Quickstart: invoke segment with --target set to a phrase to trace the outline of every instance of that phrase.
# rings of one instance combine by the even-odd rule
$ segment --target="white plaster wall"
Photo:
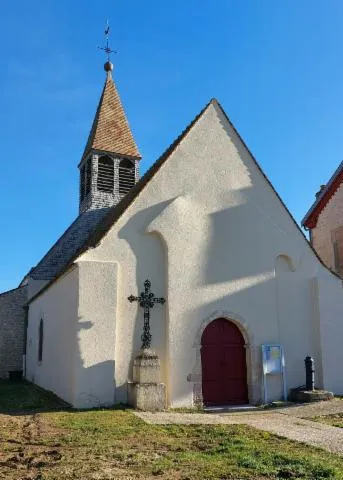
[[[343,300],[341,292],[342,288],[339,282],[331,275],[327,272],[322,272],[314,281],[317,304],[317,329],[322,355],[322,361],[323,387],[324,388],[337,394],[343,394],[343,373],[342,369],[343,361],[343,351],[342,347],[343,329]]]
[[[117,400],[126,401],[125,385],[131,374],[132,358],[138,351],[142,326],[142,311],[126,300],[129,295],[140,293],[146,278],[152,280],[152,288],[156,295],[167,297],[166,306],[155,306],[152,318],[153,346],[161,356],[163,368],[162,379],[167,384],[168,400],[173,407],[192,405],[195,385],[199,378],[199,333],[209,319],[222,316],[230,317],[241,327],[247,340],[247,353],[250,402],[261,401],[261,343],[283,343],[286,353],[287,386],[294,387],[304,383],[304,357],[311,352],[321,353],[316,348],[312,325],[311,279],[324,269],[267,182],[232,128],[216,105],[211,104],[171,156],[97,247],[84,254],[82,260],[118,262],[121,267],[119,282],[116,336],[115,372],[117,386]],[[289,278],[275,278],[275,259],[280,255],[287,255],[295,266]],[[332,278],[338,296],[342,295],[338,279]],[[272,395],[279,396],[280,388],[275,384]]]
[[[59,279],[47,290],[29,305],[28,320],[26,360],[26,378],[44,388],[52,391],[68,402],[74,404],[74,363],[76,347],[76,325],[78,310],[78,268],[74,268]],[[43,321],[43,356],[42,361],[38,363],[38,340],[39,324],[42,317]]]
[[[27,338],[27,363],[26,378],[44,388],[52,391],[75,407],[80,408],[95,407],[112,405],[115,401],[114,366],[116,301],[117,265],[112,263],[80,262],[35,300],[30,305]],[[43,347],[43,359],[38,363],[38,340],[39,324],[42,317],[44,324]]]
[[[112,263],[80,262],[78,266],[79,276],[79,303],[77,323],[77,349],[75,359],[75,378],[74,383],[75,399],[73,403],[77,408],[108,406],[115,403],[114,365],[115,353],[115,336],[117,289],[117,265]]]

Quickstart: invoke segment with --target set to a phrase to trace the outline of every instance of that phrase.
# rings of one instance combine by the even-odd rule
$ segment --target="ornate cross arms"
[[[165,304],[165,298],[157,298],[151,291],[151,282],[147,279],[144,283],[144,292],[141,292],[140,296],[136,297],[132,295],[129,296],[128,299],[131,303],[137,301],[144,310],[144,320],[143,333],[141,337],[142,343],[142,349],[149,349],[151,346],[151,339],[152,337],[150,331],[150,309],[153,308],[156,303]]]

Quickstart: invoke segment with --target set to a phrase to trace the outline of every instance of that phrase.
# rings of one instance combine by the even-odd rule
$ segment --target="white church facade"
[[[266,386],[269,400],[282,398],[285,380],[286,391],[305,384],[304,359],[308,354],[316,360],[316,386],[343,395],[343,348],[343,299],[342,280],[324,266],[217,101],[211,101],[140,180],[138,174],[140,155],[133,138],[112,77],[112,64],[105,65],[107,78],[83,157],[80,164],[80,215],[41,261],[28,273],[20,287],[27,290],[24,374],[27,379],[55,393],[76,407],[85,408],[128,402],[128,386],[132,380],[133,362],[140,350],[143,327],[143,311],[138,302],[129,302],[128,297],[140,295],[148,278],[153,294],[166,300],[150,309],[151,346],[161,361],[161,378],[166,390],[166,407],[189,407],[193,405],[255,404],[265,401]],[[280,374],[263,376],[262,345],[281,345],[284,361],[284,379]]]

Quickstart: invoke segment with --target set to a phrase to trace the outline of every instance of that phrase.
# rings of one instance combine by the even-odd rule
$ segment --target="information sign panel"
[[[268,404],[267,379],[268,375],[280,375],[283,387],[283,396],[285,401],[287,398],[287,394],[285,374],[285,362],[283,350],[282,346],[279,344],[263,344],[262,347],[262,353],[263,375],[264,397],[264,402]]]
[[[263,352],[263,362],[264,370],[265,374],[282,374],[282,352],[281,345],[264,345]]]

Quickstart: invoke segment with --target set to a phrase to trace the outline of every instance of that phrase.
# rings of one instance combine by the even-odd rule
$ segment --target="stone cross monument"
[[[129,402],[135,409],[150,411],[159,411],[165,409],[166,399],[165,385],[160,382],[160,361],[157,355],[151,348],[150,317],[150,311],[156,303],[165,304],[165,298],[157,298],[151,291],[151,282],[147,279],[144,283],[144,291],[137,297],[131,295],[127,298],[131,303],[137,301],[144,310],[144,321],[143,332],[141,337],[142,345],[139,355],[135,358],[133,366],[133,382],[128,382],[128,392]]]

